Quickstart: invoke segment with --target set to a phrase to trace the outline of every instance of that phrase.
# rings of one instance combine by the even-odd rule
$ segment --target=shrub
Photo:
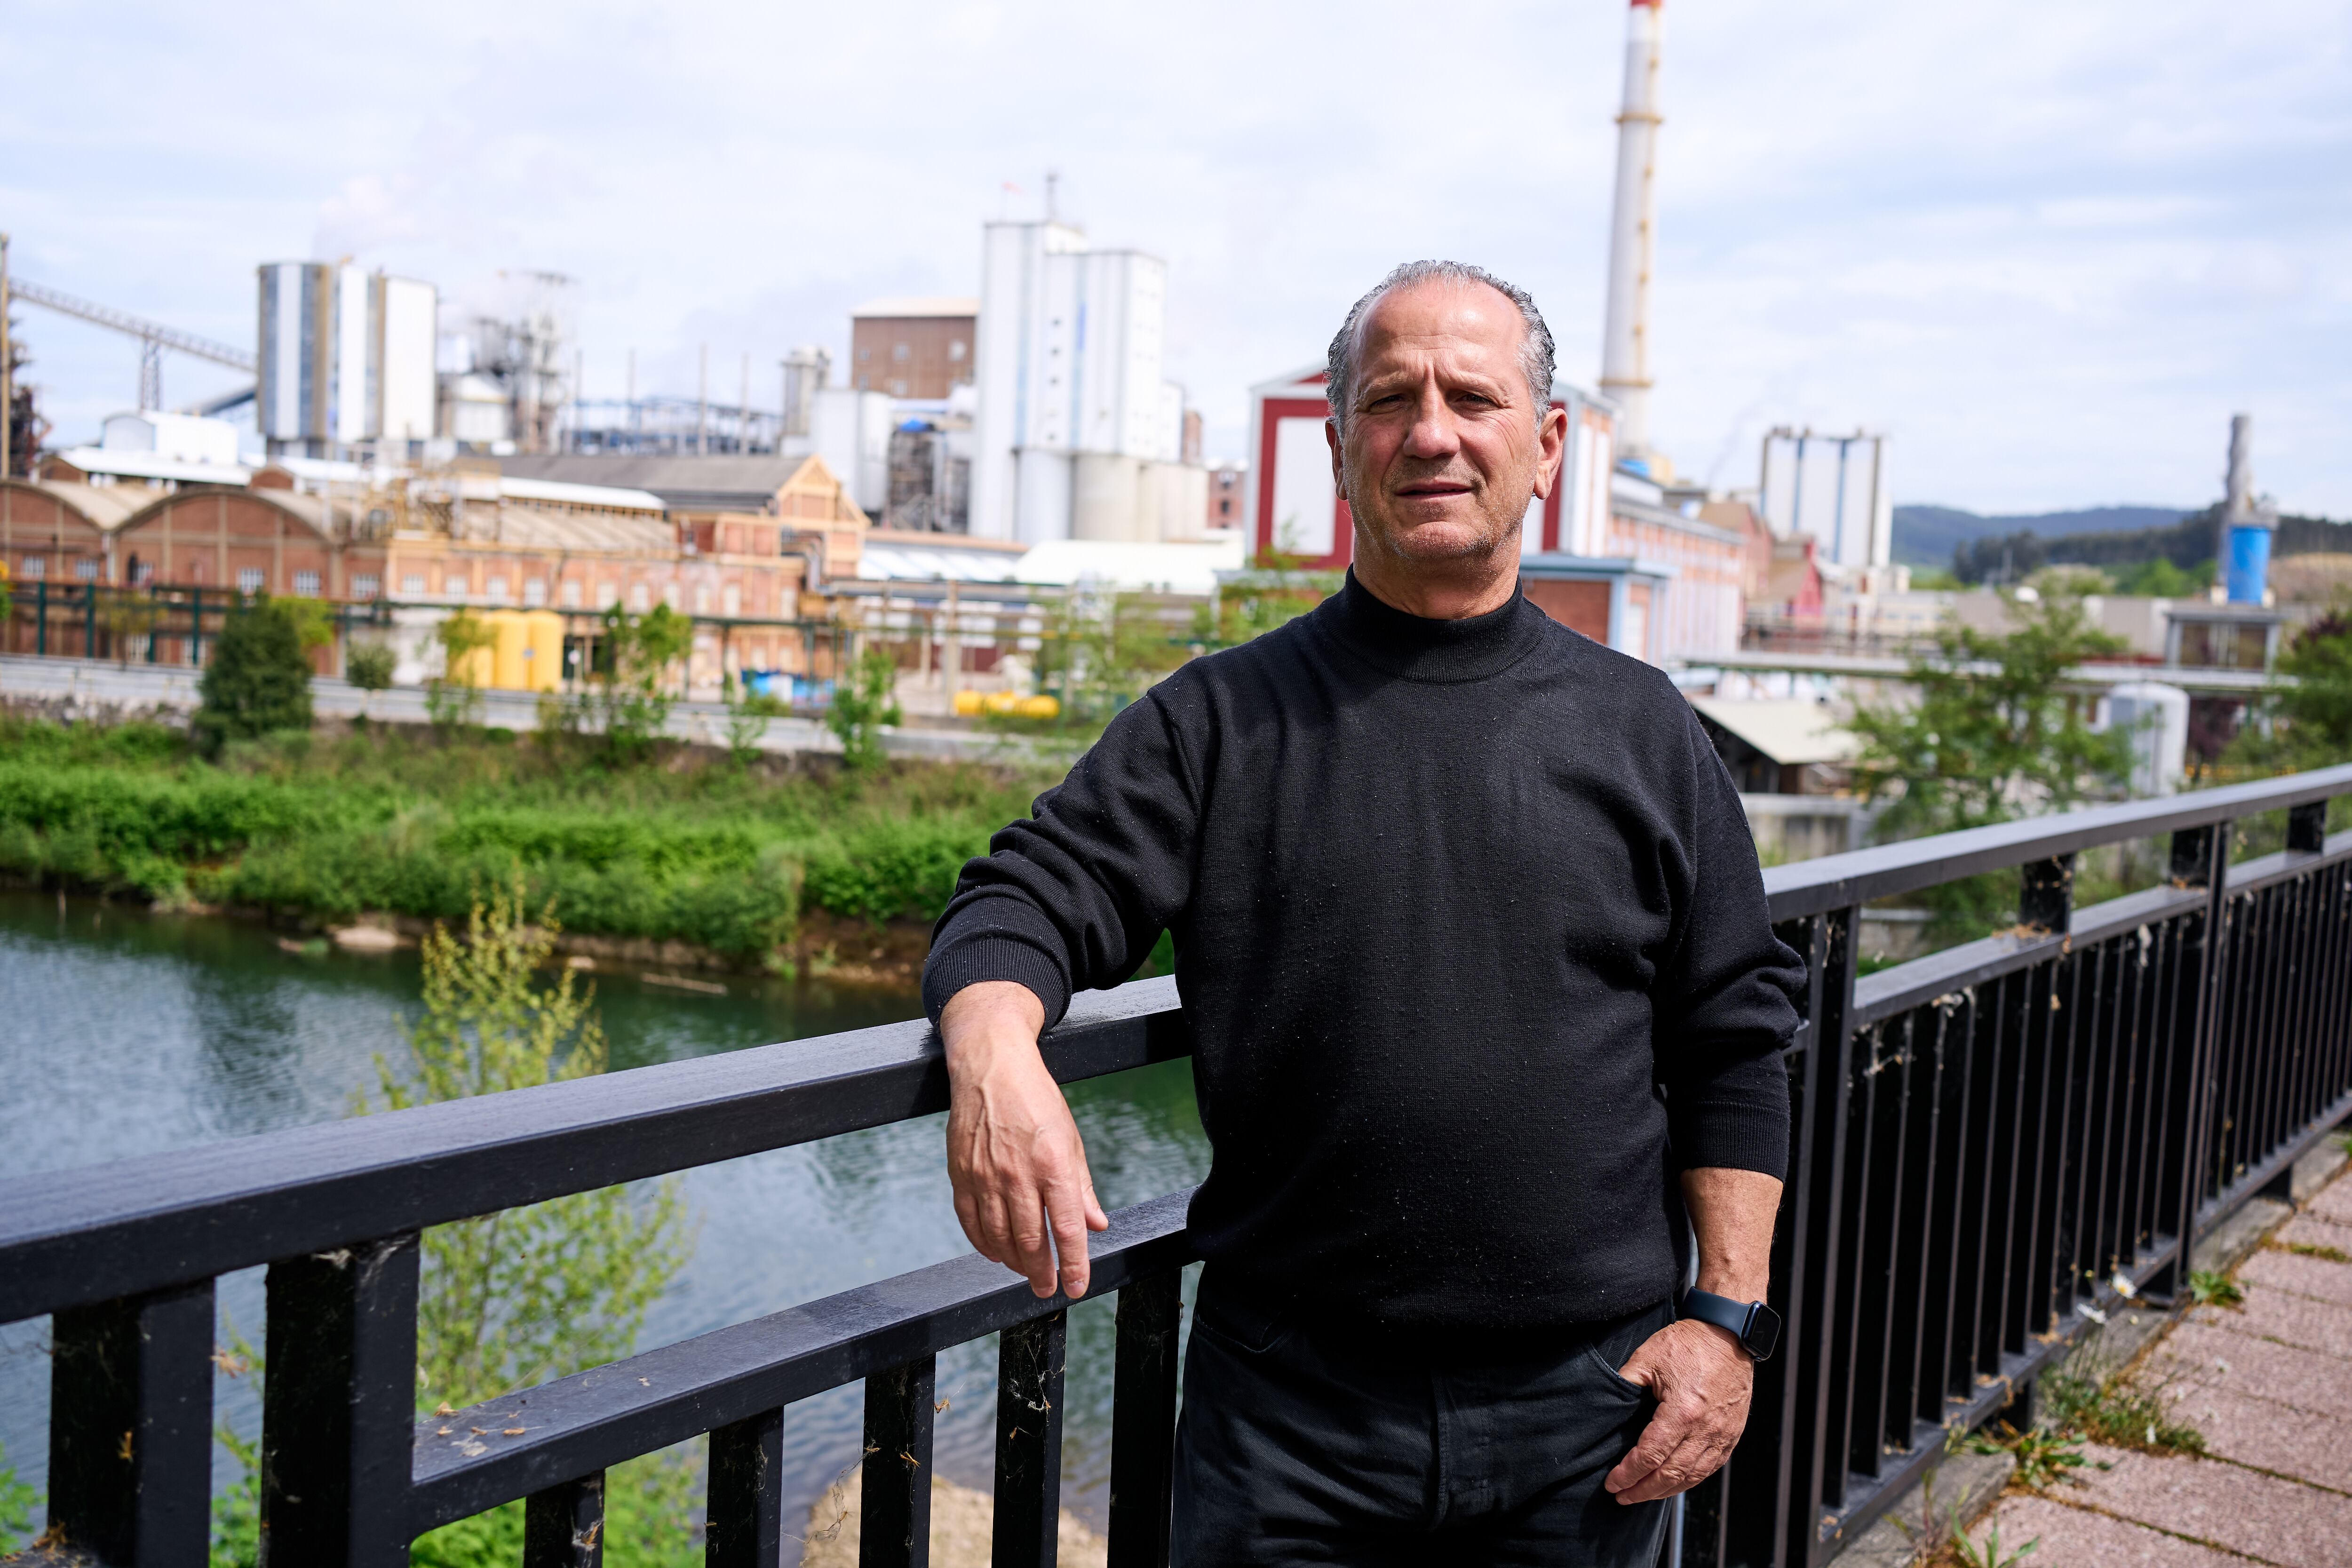
[[[839,915],[877,922],[897,918],[936,919],[952,895],[958,876],[965,861],[986,851],[988,830],[956,822],[894,821],[877,825],[813,854],[806,868],[805,894],[808,902]]]
[[[300,616],[285,602],[264,597],[234,610],[215,642],[200,682],[202,703],[193,723],[201,747],[215,755],[227,740],[258,736],[281,730],[309,730],[312,720],[310,681],[311,677]]]

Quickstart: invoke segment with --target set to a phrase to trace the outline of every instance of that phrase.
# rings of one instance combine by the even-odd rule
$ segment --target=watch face
[[[1781,1319],[1778,1313],[1761,1303],[1755,1303],[1752,1307],[1748,1330],[1743,1338],[1749,1353],[1758,1361],[1768,1359],[1776,1348],[1781,1329]]]

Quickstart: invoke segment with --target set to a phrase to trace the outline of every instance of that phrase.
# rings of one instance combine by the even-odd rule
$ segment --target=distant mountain
[[[1951,567],[1956,547],[1979,540],[2027,532],[2046,538],[2095,533],[2126,532],[2172,527],[2192,514],[2192,509],[2131,505],[2109,506],[2045,513],[1987,516],[1958,509],[1931,505],[1896,505],[1893,510],[1893,552],[1895,562],[1919,567]]]

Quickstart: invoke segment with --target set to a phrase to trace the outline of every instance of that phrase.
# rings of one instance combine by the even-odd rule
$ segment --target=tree
[[[392,687],[397,665],[397,654],[391,647],[378,642],[354,643],[348,649],[345,658],[345,677],[349,683],[363,692],[362,724],[372,717],[369,710],[373,695]]]
[[[2091,798],[2119,795],[2129,777],[2132,757],[2129,733],[2090,729],[2090,694],[2068,688],[2068,671],[2086,660],[2118,654],[2125,645],[2090,626],[2077,599],[2054,595],[2033,602],[2011,601],[2017,628],[2000,637],[1948,623],[1928,651],[1913,660],[1906,680],[1915,699],[1862,705],[1847,726],[1863,742],[1853,777],[1867,799],[1892,801],[1876,826],[1882,839],[1900,839],[1984,826],[2021,816],[2067,809]],[[2001,921],[2000,901],[2014,879],[1990,876],[1947,885],[1929,897],[1947,931],[1991,929]]]
[[[436,638],[444,649],[444,674],[425,681],[427,715],[436,729],[446,731],[479,723],[483,703],[479,684],[474,679],[472,654],[495,646],[496,633],[484,620],[461,607],[444,617],[436,629]]]
[[[2298,632],[2277,660],[2277,674],[2292,679],[2267,690],[2263,701],[2273,722],[2270,725],[2247,724],[2231,742],[2227,752],[2231,763],[2263,773],[2301,771],[2352,759],[2352,620],[2341,607],[2330,610]]]
[[[312,721],[310,662],[305,649],[302,619],[285,601],[261,596],[233,610],[215,641],[199,686],[202,703],[192,723],[199,745],[208,754],[216,754],[225,742],[289,730],[308,730]]]
[[[692,622],[663,603],[649,611],[631,614],[616,604],[604,613],[593,707],[609,752],[623,762],[641,758],[665,729],[675,698],[670,689],[670,668],[689,652],[692,645]]]
[[[418,1312],[418,1412],[466,1405],[632,1354],[647,1310],[683,1266],[692,1247],[682,1194],[675,1179],[653,1184],[637,1195],[614,1186],[425,1230]],[[567,968],[542,983],[559,931],[550,908],[530,923],[520,885],[473,906],[462,938],[440,927],[425,942],[423,1012],[406,1032],[414,1053],[413,1073],[379,1057],[377,1109],[396,1110],[584,1077],[606,1070],[609,1051],[592,1004]],[[680,1567],[697,1563],[695,1474],[677,1453],[630,1461],[607,1478],[606,1561]],[[421,1568],[487,1568],[520,1561],[522,1504],[513,1503],[431,1532],[417,1542],[411,1560]],[[257,1544],[253,1514],[255,1446],[223,1436],[249,1473],[216,1509],[214,1568],[252,1568]],[[226,1363],[261,1373],[240,1345]]]
[[[827,728],[841,741],[845,766],[854,774],[864,774],[879,766],[885,758],[881,731],[883,727],[898,723],[903,716],[895,698],[898,665],[887,650],[869,647],[849,669],[836,678],[832,702],[826,716]]]
[[[119,664],[127,669],[132,639],[151,634],[159,618],[160,607],[152,597],[132,589],[118,588],[101,591],[98,614],[100,622],[109,633],[118,657]]]

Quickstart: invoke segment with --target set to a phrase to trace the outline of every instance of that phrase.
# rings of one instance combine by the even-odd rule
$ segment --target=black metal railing
[[[1681,1563],[1811,1568],[1882,1512],[1941,1451],[1946,1431],[2002,1409],[2125,1283],[2142,1297],[2168,1294],[2196,1237],[2266,1186],[2352,1107],[2352,835],[2325,836],[2326,801],[2352,789],[2351,766],[2170,799],[2101,808],[1830,858],[1767,872],[1774,920],[1811,966],[1805,1025],[1786,1056],[1798,1118],[1772,1287],[1790,1322],[1786,1352],[1762,1367],[1748,1435],[1724,1472],[1690,1495]],[[709,1561],[773,1565],[787,1536],[778,1456],[787,1406],[863,1378],[866,1388],[861,1559],[869,1568],[926,1562],[936,1356],[993,1332],[1001,1336],[994,1561],[1052,1563],[1058,1505],[1066,1303],[971,1255],[790,1309],[420,1424],[414,1418],[419,1232],[425,1226],[936,1112],[946,1105],[945,1069],[926,1026],[908,1023],[21,1179],[0,1190],[0,1323],[53,1312],[49,1518],[62,1534],[115,1564],[203,1562],[209,1514],[214,1282],[229,1270],[268,1265],[260,1504],[272,1562],[394,1568],[429,1528],[524,1498],[528,1565],[594,1563],[605,1468],[709,1433]],[[1108,1554],[1118,1568],[1166,1563],[1186,1193],[1124,1209],[1092,1244],[1096,1289],[1118,1292]],[[1964,877],[2022,867],[2019,929],[1864,976],[1854,942],[1864,905]],[[1190,1044],[1171,980],[1083,995],[1045,1045],[1055,1075],[1067,1082],[1185,1056]],[[2158,888],[2074,910],[2073,865],[2083,849],[2169,834],[2171,879]],[[2233,823],[2286,811],[2286,849],[2231,867]]]

